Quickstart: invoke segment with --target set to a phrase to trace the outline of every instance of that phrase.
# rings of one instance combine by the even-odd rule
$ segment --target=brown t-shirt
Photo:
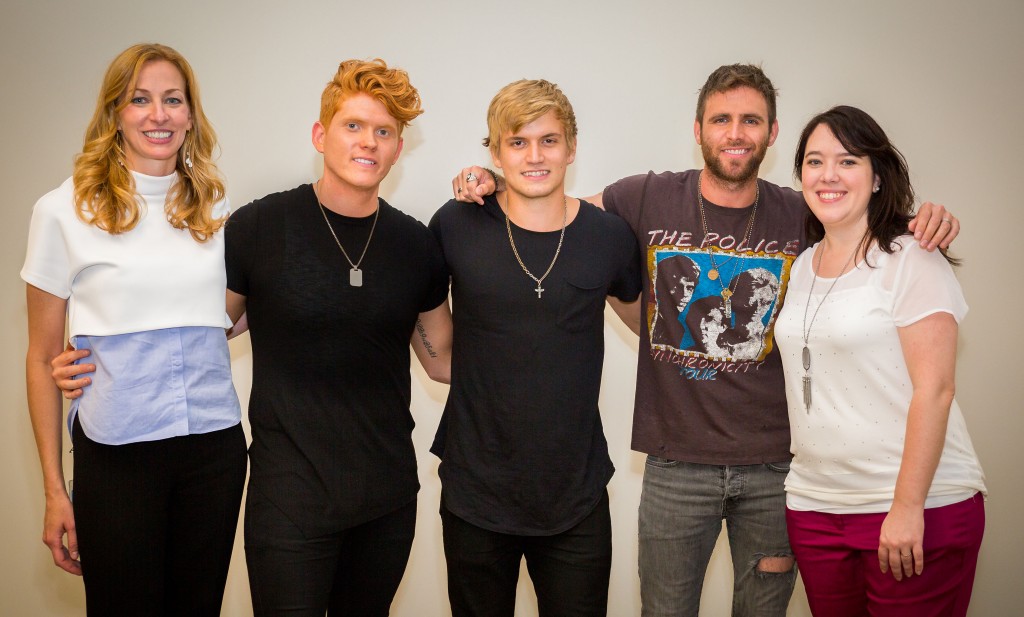
[[[758,179],[759,199],[749,238],[745,240],[754,204],[744,208],[724,208],[703,200],[708,234],[706,238],[697,201],[698,170],[631,176],[606,187],[602,199],[607,210],[624,218],[636,234],[643,253],[643,312],[632,440],[632,449],[664,458],[704,464],[737,465],[790,460],[790,440],[782,365],[771,333],[784,298],[793,261],[806,244],[805,219],[808,212],[800,193]]]

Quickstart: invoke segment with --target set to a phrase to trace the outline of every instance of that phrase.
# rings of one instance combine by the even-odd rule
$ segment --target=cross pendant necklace
[[[538,299],[541,299],[544,290],[542,286],[542,282],[551,272],[559,256],[564,241],[567,218],[567,198],[563,193],[563,220],[558,244],[554,255],[546,271],[539,277],[535,276],[526,266],[519,254],[512,233],[509,212],[510,208],[507,196],[506,195],[505,213],[506,225],[509,241],[516,260],[522,269],[537,285],[534,290],[537,294]]]

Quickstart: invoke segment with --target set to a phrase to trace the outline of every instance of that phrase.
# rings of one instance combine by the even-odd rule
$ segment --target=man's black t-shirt
[[[566,228],[563,246],[538,298],[535,282],[522,270],[510,246],[504,214],[492,196],[482,208],[450,201],[435,214],[429,226],[440,242],[452,279],[454,338],[451,389],[442,424],[431,450],[443,459],[439,470],[445,506],[455,515],[480,528],[519,535],[553,535],[569,529],[594,510],[613,472],[598,408],[604,346],[604,304],[608,294],[629,302],[636,299],[641,289],[639,255],[635,239],[625,222],[584,202],[576,218]],[[513,226],[516,247],[527,268],[539,277],[555,255],[560,232],[532,232]]]
[[[306,535],[321,535],[360,524],[396,510],[413,500],[419,487],[411,435],[409,342],[419,313],[436,308],[447,296],[447,278],[439,248],[425,225],[380,200],[378,221],[362,264],[363,287],[349,285],[349,266],[332,236],[310,184],[271,195],[243,207],[232,215],[225,230],[228,289],[247,297],[247,310],[253,353],[253,384],[249,407],[252,436],[249,490],[257,490],[285,513]],[[357,259],[367,240],[374,217],[350,218],[327,211],[330,222],[350,257]]]

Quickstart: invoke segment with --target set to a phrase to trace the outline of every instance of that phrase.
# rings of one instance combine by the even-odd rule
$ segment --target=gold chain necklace
[[[726,319],[731,319],[732,313],[731,298],[734,292],[738,279],[735,275],[739,265],[738,261],[732,268],[732,277],[728,286],[724,284],[720,274],[719,266],[716,261],[710,245],[707,250],[712,266],[708,273],[709,280],[717,280],[721,288],[720,294],[723,300]],[[756,215],[759,199],[759,186],[755,178],[755,199],[752,211],[748,218],[747,224],[744,236],[738,247],[749,243]],[[702,196],[702,174],[698,174],[698,203],[705,242],[709,234]],[[735,258],[734,254],[726,260],[723,264]]]
[[[559,241],[553,258],[543,275],[538,278],[526,267],[519,254],[513,238],[510,221],[509,211],[510,209],[508,197],[506,192],[505,216],[507,232],[511,247],[517,261],[522,269],[537,285],[535,291],[539,300],[543,292],[542,283],[545,278],[550,274],[559,256],[564,240],[567,218],[567,198],[563,193],[563,218]]]
[[[346,260],[350,266],[349,278],[350,286],[355,287],[361,287],[363,284],[362,270],[359,268],[366,254],[376,226],[379,217],[380,207],[379,202],[376,209],[372,226],[364,248],[357,262],[353,263],[340,242],[327,216],[325,208],[319,198],[319,188],[320,182],[318,181],[314,187],[314,193],[317,199],[318,205],[331,234]]]
[[[809,415],[811,402],[811,379],[810,375],[811,357],[808,344],[810,332],[819,310],[826,300],[828,296],[851,263],[862,245],[859,243],[844,265],[841,271],[833,280],[822,299],[818,304],[808,325],[807,317],[815,282],[817,278],[817,271],[820,267],[825,248],[823,243],[818,255],[817,266],[812,268],[812,281],[809,291],[803,319],[802,332],[803,336],[802,361],[804,372],[802,380],[803,396],[806,411]]]

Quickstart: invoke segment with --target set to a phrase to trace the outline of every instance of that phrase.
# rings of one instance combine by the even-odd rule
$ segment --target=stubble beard
[[[760,165],[767,154],[768,142],[767,138],[756,146],[749,161],[737,171],[730,171],[715,154],[711,145],[703,141],[701,147],[706,169],[715,181],[731,189],[738,189],[757,177]]]

